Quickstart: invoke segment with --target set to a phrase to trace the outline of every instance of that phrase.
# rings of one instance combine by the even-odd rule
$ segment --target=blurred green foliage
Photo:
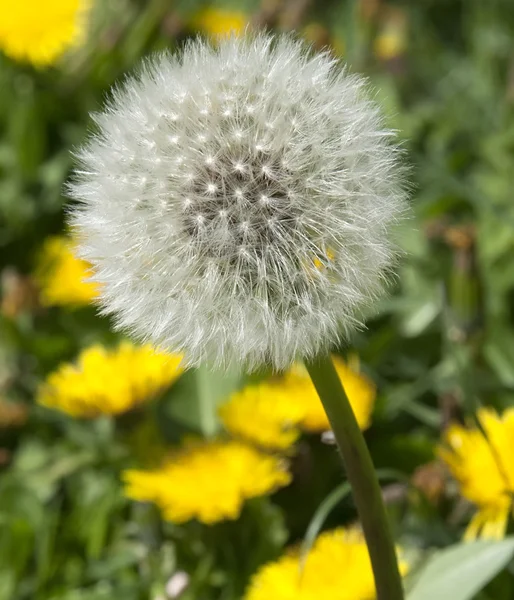
[[[319,504],[340,482],[341,474],[335,450],[313,437],[303,438],[293,465],[294,483],[274,496],[247,503],[239,522],[206,527],[194,522],[182,527],[162,522],[153,507],[133,504],[123,497],[118,475],[145,447],[145,436],[135,443],[134,427],[147,428],[149,445],[156,426],[170,443],[191,429],[209,432],[215,425],[201,405],[215,403],[239,382],[238,376],[220,383],[219,376],[197,372],[171,390],[137,425],[105,419],[81,423],[32,405],[37,385],[49,371],[93,341],[109,343],[116,337],[94,310],[41,309],[27,304],[28,282],[44,238],[63,230],[66,198],[63,186],[71,168],[73,148],[82,142],[90,123],[88,114],[100,107],[110,87],[150,52],[179,47],[194,32],[190,19],[206,4],[202,1],[114,0],[95,6],[88,43],[51,70],[37,71],[0,56],[0,267],[3,282],[2,315],[0,319],[0,397],[30,405],[29,419],[21,428],[0,430],[0,600],[156,600],[166,598],[165,585],[177,570],[188,572],[190,582],[183,600],[237,600],[257,566],[279,555],[286,543],[301,540]],[[431,464],[442,428],[451,420],[468,418],[483,403],[500,409],[514,405],[514,126],[514,6],[511,0],[421,0],[415,3],[378,0],[326,0],[319,2],[226,2],[216,4],[217,8],[244,10],[253,21],[281,30],[293,27],[319,45],[332,44],[354,69],[368,74],[392,124],[400,132],[412,183],[413,218],[398,235],[405,252],[393,292],[364,332],[354,338],[353,347],[378,385],[379,399],[372,428],[366,433],[377,467],[397,470],[416,484],[413,489],[392,480],[385,486],[397,538],[422,555],[429,546],[442,547],[459,541],[468,512],[454,502],[455,490]],[[507,568],[477,598],[484,600],[507,600],[513,596],[514,578]],[[356,514],[347,497],[328,516],[327,526],[350,522]],[[433,481],[441,487],[435,499],[422,492]]]

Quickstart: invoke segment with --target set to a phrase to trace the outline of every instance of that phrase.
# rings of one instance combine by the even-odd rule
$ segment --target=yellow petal
[[[464,537],[464,541],[474,541],[478,539],[499,540],[505,537],[510,507],[511,506],[507,505],[506,506],[481,508],[473,517],[465,532]]]

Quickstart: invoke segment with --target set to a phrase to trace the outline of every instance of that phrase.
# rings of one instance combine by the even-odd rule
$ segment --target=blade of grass
[[[328,517],[338,504],[344,500],[351,492],[351,487],[349,482],[344,482],[338,486],[331,492],[330,492],[318,507],[311,520],[307,528],[300,550],[300,571],[303,571],[306,559],[312,547],[314,542]],[[379,480],[388,479],[400,480],[407,482],[409,481],[406,476],[398,471],[389,469],[377,470],[377,476]]]

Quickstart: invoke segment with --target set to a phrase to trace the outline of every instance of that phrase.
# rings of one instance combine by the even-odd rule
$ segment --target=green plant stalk
[[[374,576],[377,600],[403,600],[404,596],[401,577],[399,572],[393,537],[389,525],[381,491],[369,451],[343,387],[330,357],[325,355],[306,362],[306,367],[326,412],[344,463],[368,548]]]

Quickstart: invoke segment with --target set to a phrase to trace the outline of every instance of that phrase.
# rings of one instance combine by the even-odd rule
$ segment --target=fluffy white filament
[[[205,362],[218,367],[236,363],[251,369],[267,364],[282,370],[294,361],[326,350],[359,325],[359,314],[380,293],[394,254],[389,238],[389,228],[403,211],[405,198],[399,180],[398,151],[391,143],[392,131],[385,129],[377,105],[367,97],[366,81],[348,73],[326,53],[313,55],[307,45],[288,36],[262,35],[224,40],[215,48],[200,40],[190,43],[180,56],[161,55],[148,61],[137,76],[129,78],[115,93],[103,113],[94,116],[99,129],[79,154],[80,165],[70,191],[77,203],[70,218],[79,235],[81,256],[93,264],[96,280],[102,284],[102,311],[114,315],[117,325],[168,350],[183,352],[189,365]]]

